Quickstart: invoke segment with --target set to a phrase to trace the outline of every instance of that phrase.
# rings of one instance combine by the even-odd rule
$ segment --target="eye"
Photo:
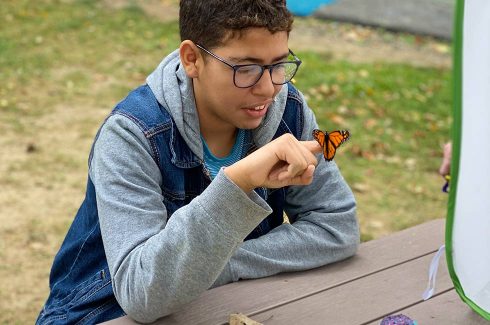
[[[280,63],[274,66],[274,72],[284,73],[288,68],[288,64],[286,63]]]
[[[244,75],[257,75],[257,73],[260,73],[261,69],[261,67],[257,65],[245,65],[247,66],[242,66],[237,69],[236,72],[237,74]]]

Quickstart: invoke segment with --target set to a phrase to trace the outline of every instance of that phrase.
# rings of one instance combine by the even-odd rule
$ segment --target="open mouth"
[[[245,108],[245,111],[248,115],[249,116],[253,118],[260,118],[264,117],[267,112],[268,108],[270,105],[270,103],[266,103],[264,104],[251,107]]]
[[[262,105],[250,108],[247,108],[248,110],[259,111],[263,110],[267,105],[265,104],[263,105]]]
[[[251,106],[245,107],[244,108],[251,111],[261,111],[268,108],[271,104],[274,101],[271,99],[265,101],[253,104]]]
[[[263,118],[267,113],[268,109],[273,101],[274,100],[271,99],[257,103],[255,103],[247,107],[243,107],[244,111],[251,118],[255,119],[259,118]]]

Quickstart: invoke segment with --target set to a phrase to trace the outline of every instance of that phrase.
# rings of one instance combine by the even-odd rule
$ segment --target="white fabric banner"
[[[466,296],[486,312],[490,312],[490,167],[490,0],[465,0],[463,41],[462,108],[460,160],[455,206],[452,243],[454,268]]]

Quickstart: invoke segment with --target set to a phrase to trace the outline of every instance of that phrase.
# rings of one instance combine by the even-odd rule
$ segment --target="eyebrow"
[[[228,59],[238,64],[245,62],[250,62],[259,64],[263,63],[263,60],[253,57],[229,57]],[[279,56],[273,59],[272,62],[277,62],[285,60],[289,55],[290,54],[288,51],[287,53]]]

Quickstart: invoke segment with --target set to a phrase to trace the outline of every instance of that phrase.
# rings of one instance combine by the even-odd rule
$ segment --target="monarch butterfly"
[[[336,149],[343,143],[349,139],[350,135],[349,130],[338,130],[330,132],[324,132],[320,130],[316,129],[312,132],[314,139],[319,143],[323,150],[324,159],[328,161],[332,161],[336,153]]]

